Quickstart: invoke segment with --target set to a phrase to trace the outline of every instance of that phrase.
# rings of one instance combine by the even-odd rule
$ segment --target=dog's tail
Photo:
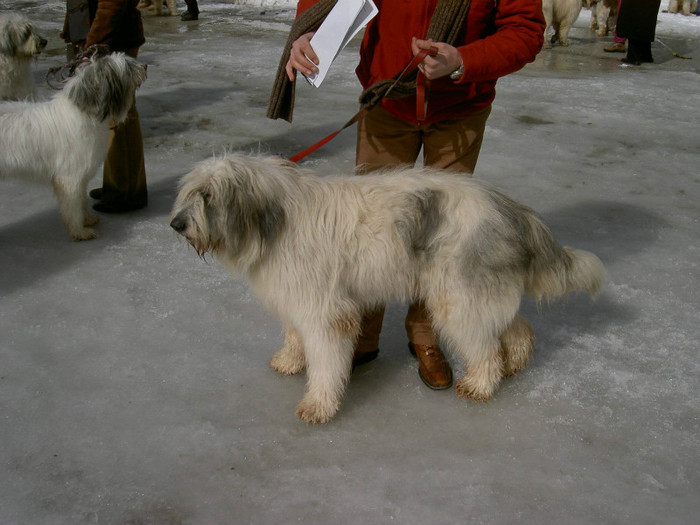
[[[599,258],[590,252],[569,247],[563,247],[554,240],[549,230],[539,218],[534,215],[528,218],[529,227],[523,240],[526,249],[531,255],[528,274],[525,286],[525,292],[538,300],[545,299],[551,299],[562,296],[574,291],[584,291],[593,296],[597,295],[604,282],[605,273],[603,265]]]

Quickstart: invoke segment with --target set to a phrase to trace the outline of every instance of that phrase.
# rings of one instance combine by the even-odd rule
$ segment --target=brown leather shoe
[[[417,358],[419,365],[419,375],[422,381],[430,388],[434,390],[443,390],[449,388],[452,384],[453,378],[451,369],[449,363],[440,349],[437,345],[423,345],[408,343],[409,351]]]

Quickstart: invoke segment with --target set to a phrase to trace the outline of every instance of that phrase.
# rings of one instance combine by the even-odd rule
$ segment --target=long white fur
[[[0,100],[20,100],[30,98],[34,95],[34,84],[31,71],[31,63],[46,45],[47,41],[39,35],[34,27],[24,15],[13,13],[0,15]]]
[[[88,240],[96,237],[97,233],[91,226],[98,222],[97,216],[87,214],[87,184],[106,157],[110,127],[125,119],[132,103],[135,91],[145,78],[146,72],[145,66],[120,52],[95,59],[88,65],[80,67],[64,88],[51,99],[43,102],[7,102],[0,104],[0,177],[10,176],[49,182],[53,185],[63,222],[73,240]]]
[[[504,375],[511,375],[525,366],[532,350],[533,336],[527,322],[517,315],[523,292],[539,298],[552,298],[580,289],[595,295],[602,283],[604,271],[600,260],[591,253],[559,246],[535,213],[482,183],[468,177],[422,168],[401,169],[376,175],[316,177],[281,159],[234,154],[204,161],[182,179],[170,223],[202,255],[210,252],[235,275],[244,274],[259,297],[282,321],[287,330],[284,347],[273,356],[270,365],[281,374],[295,374],[307,369],[307,390],[296,411],[303,421],[318,423],[327,422],[336,414],[351,371],[351,360],[363,313],[389,301],[423,300],[432,315],[433,324],[444,344],[464,362],[466,373],[455,386],[459,396],[480,400],[490,399]]]

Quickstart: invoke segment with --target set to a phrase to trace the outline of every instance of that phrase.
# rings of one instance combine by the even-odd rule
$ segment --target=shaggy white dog
[[[0,105],[0,176],[11,176],[48,181],[52,183],[64,224],[73,240],[88,240],[97,236],[96,230],[89,227],[97,223],[97,217],[87,214],[87,183],[106,156],[110,126],[125,119],[137,89],[146,78],[146,67],[122,52],[83,60],[63,89],[50,100],[43,102],[6,102]]]
[[[563,46],[569,46],[568,35],[571,28],[578,17],[582,8],[582,0],[543,0],[542,4],[542,8],[546,23],[544,48],[549,48],[554,44],[558,42]],[[554,28],[554,32],[549,40],[546,38],[549,27]]]
[[[38,34],[33,26],[26,17],[12,13],[0,15],[0,100],[17,100],[29,98],[34,94],[34,85],[30,68],[31,62],[47,45],[47,41]]]
[[[307,391],[297,407],[297,415],[305,422],[320,423],[329,421],[337,411],[350,374],[353,349],[364,313],[392,301],[421,299],[431,313],[434,327],[450,350],[463,360],[466,372],[456,385],[458,396],[486,401],[493,395],[504,373],[511,374],[525,366],[533,346],[527,323],[517,316],[522,293],[549,299],[580,289],[595,294],[602,284],[604,271],[600,260],[592,253],[559,246],[533,211],[476,180],[463,176],[422,168],[401,169],[376,175],[316,177],[284,160],[233,155],[204,161],[182,179],[169,224],[203,256],[210,252],[233,274],[245,274],[257,295],[281,319],[287,330],[284,347],[273,356],[270,366],[285,375],[307,370]]]

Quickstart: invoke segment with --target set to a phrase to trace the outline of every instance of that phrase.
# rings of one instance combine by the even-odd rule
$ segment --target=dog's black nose
[[[47,46],[48,42],[46,39],[42,38],[40,40],[40,48],[43,49]]]
[[[170,225],[176,232],[181,233],[185,230],[187,225],[186,221],[182,216],[178,215],[171,221]]]

